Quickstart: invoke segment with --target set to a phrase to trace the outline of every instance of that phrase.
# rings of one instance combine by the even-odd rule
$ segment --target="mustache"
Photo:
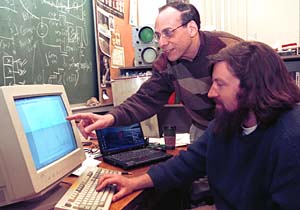
[[[222,109],[226,109],[225,108],[224,104],[220,101],[218,100],[214,100],[215,106],[215,110],[217,105],[218,105],[222,107]]]
[[[215,98],[214,101],[215,104],[223,104],[221,101],[221,100]]]

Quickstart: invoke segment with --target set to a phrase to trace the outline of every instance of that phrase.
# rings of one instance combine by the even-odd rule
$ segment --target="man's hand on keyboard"
[[[124,176],[115,174],[105,174],[99,178],[98,185],[96,188],[97,191],[99,191],[105,187],[110,184],[112,184],[116,185],[116,193],[113,197],[112,201],[116,201],[125,196],[131,193],[135,190],[134,187],[134,185],[132,183],[133,180]]]
[[[113,186],[108,186],[104,188],[100,191],[96,192],[95,189],[98,184],[98,179],[104,174],[119,174],[122,172],[107,169],[99,167],[87,167],[83,172],[72,185],[65,193],[60,199],[55,206],[55,210],[63,210],[86,209],[94,209],[109,210],[115,190]]]
[[[153,183],[149,175],[147,174],[146,174],[136,177],[129,178],[121,175],[115,174],[106,174],[102,176],[101,176],[98,181],[98,185],[96,188],[97,191],[99,191],[108,185],[112,184],[117,186],[116,187],[116,194],[113,196],[112,201],[116,201],[129,194],[137,190],[147,188],[153,187]]]

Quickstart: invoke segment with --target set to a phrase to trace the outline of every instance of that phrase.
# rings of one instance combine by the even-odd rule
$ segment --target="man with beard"
[[[187,151],[183,151],[177,156],[165,162],[152,166],[147,173],[137,177],[130,178],[119,175],[105,175],[99,179],[98,191],[108,184],[117,184],[117,192],[113,198],[113,202],[138,189],[153,188],[160,193],[182,188],[204,174],[208,175],[211,190],[213,194],[216,209],[222,210],[264,210],[277,209],[294,210],[299,209],[300,203],[299,197],[300,193],[300,107],[300,91],[289,75],[283,62],[274,50],[267,45],[260,42],[240,42],[242,43],[223,49],[217,54],[210,57],[212,64],[212,83],[207,96],[215,100],[216,106],[216,116],[202,136],[189,146]]]

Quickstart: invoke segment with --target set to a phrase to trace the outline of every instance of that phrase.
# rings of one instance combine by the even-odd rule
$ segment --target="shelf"
[[[281,56],[281,58],[285,61],[291,61],[296,60],[300,60],[300,55],[292,55],[288,56]]]
[[[85,113],[89,112],[98,113],[105,113],[109,111],[113,108],[113,105],[107,105],[91,106],[87,106],[84,104],[73,104],[72,106],[71,104],[71,109],[73,113],[73,114],[80,113]]]
[[[146,72],[152,71],[152,66],[137,66],[133,67],[123,67],[119,68],[120,70],[121,77],[122,76],[135,76],[144,75],[148,73]]]

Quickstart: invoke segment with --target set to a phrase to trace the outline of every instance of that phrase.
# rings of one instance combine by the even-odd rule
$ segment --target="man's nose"
[[[208,95],[209,98],[213,98],[217,96],[217,92],[214,87],[214,85],[212,85],[209,90]]]
[[[162,48],[168,44],[168,39],[163,36],[161,36],[158,43],[161,48]]]

